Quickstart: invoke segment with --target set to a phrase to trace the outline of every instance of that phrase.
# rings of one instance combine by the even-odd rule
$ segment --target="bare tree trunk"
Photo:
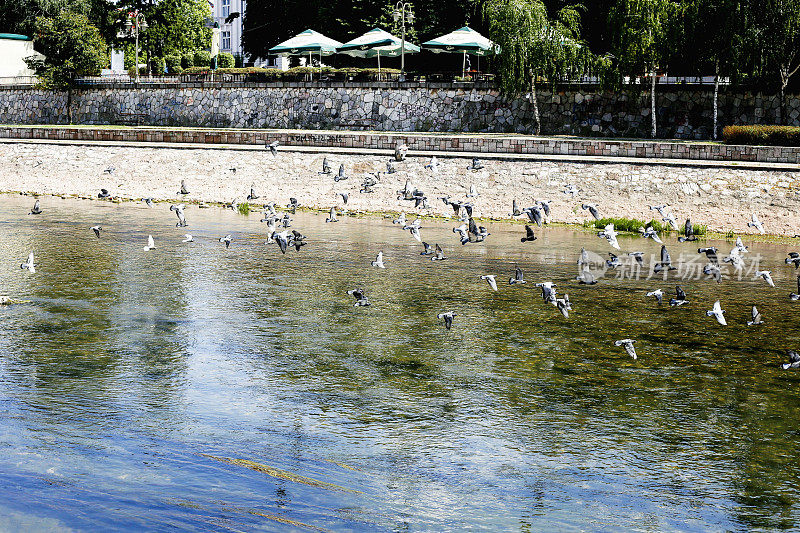
[[[535,77],[532,73],[531,78],[531,101],[533,106],[535,123],[536,123],[535,130],[536,135],[541,135],[541,126],[539,110],[538,105],[538,100],[536,90],[535,81]]]
[[[788,79],[783,68],[781,68],[780,73],[780,83],[779,106],[780,118],[778,123],[781,125],[785,125],[787,123],[786,119],[785,100],[785,89],[788,83]]]
[[[718,120],[718,101],[719,83],[720,79],[719,74],[719,64],[718,59],[715,64],[715,82],[713,102],[713,129],[712,136],[713,140],[717,140]]]
[[[656,139],[657,132],[656,109],[656,98],[655,94],[656,80],[656,72],[653,68],[651,76],[651,137]]]

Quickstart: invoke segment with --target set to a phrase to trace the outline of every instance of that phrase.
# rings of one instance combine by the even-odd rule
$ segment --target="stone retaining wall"
[[[73,122],[83,124],[142,124],[156,126],[222,127],[231,128],[282,128],[429,132],[433,131],[528,133],[534,132],[532,105],[527,98],[505,98],[493,89],[452,86],[448,88],[424,86],[369,87],[314,83],[291,83],[230,87],[216,86],[202,87],[168,86],[146,87],[87,88],[73,91]],[[650,130],[650,101],[647,92],[607,92],[591,89],[570,89],[553,93],[541,90],[539,97],[543,133],[611,137],[648,137]],[[705,139],[710,137],[712,121],[712,91],[708,89],[681,89],[659,88],[657,99],[659,136],[664,138]],[[66,93],[29,88],[2,87],[0,91],[0,123],[35,124],[63,124],[67,122]],[[780,114],[777,96],[747,93],[721,92],[719,114],[720,127],[729,124],[777,123]],[[800,97],[787,97],[788,124],[800,125]]]
[[[800,147],[731,146],[711,143],[615,140],[561,139],[512,135],[469,135],[307,131],[285,130],[233,130],[211,129],[49,127],[22,126],[0,126],[0,138],[87,141],[152,142],[181,143],[262,145],[277,140],[284,146],[303,146],[332,148],[394,149],[398,143],[406,143],[412,151],[468,152],[491,155],[526,154],[577,156],[599,156],[625,158],[703,161],[780,163],[792,165],[800,164]]]

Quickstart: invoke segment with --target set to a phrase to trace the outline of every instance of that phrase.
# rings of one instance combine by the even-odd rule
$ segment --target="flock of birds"
[[[296,198],[291,198],[284,212],[279,212],[274,202],[264,204],[264,215],[260,222],[267,224],[267,244],[275,243],[283,254],[292,248],[299,252],[306,243],[306,236],[291,227],[292,218],[300,204]],[[461,245],[482,242],[491,235],[486,228],[477,224],[473,216],[473,199],[479,196],[477,188],[472,184],[464,199],[454,200],[449,195],[437,198],[453,209],[453,215],[460,224],[452,229]],[[699,247],[697,253],[705,256],[708,262],[701,271],[718,284],[722,279],[721,261],[740,273],[744,267],[744,255],[749,251],[739,236],[727,256],[721,257],[717,247]],[[509,216],[513,218],[523,217],[528,220],[520,240],[523,244],[537,240],[533,225],[540,228],[550,220],[550,201],[540,200],[522,209],[514,198]],[[599,281],[592,268],[615,269],[624,264],[619,255],[609,251],[609,260],[591,254],[583,247],[577,262],[580,274],[574,279],[581,284],[594,285]],[[422,240],[420,216],[409,222],[404,211],[393,221],[422,245],[420,255],[429,257],[432,262],[448,259],[439,243],[432,245]],[[540,290],[543,301],[552,305],[567,319],[572,308],[568,293],[560,296],[556,282],[544,281],[534,284]],[[690,218],[681,228],[667,205],[654,205],[649,208],[657,212],[663,221],[680,234],[678,243],[699,241]],[[639,230],[641,237],[662,244],[659,258],[652,266],[653,272],[666,274],[676,268],[666,247],[655,228],[649,225]],[[418,210],[429,208],[427,195],[406,180],[404,188],[397,191],[397,199],[411,203]],[[622,251],[613,222],[596,234],[616,251]],[[397,173],[395,164],[407,160],[408,146],[401,144],[395,148],[394,157],[386,162],[386,174]],[[718,299],[706,313],[706,317],[713,317],[720,326],[727,326],[726,313]],[[349,179],[342,163],[335,175],[325,156],[320,174],[331,175],[336,183]],[[173,203],[169,208],[177,217],[176,227],[188,227],[184,203]],[[381,172],[366,175],[360,189],[360,193],[369,194],[380,181]],[[354,307],[367,307],[371,304],[363,287],[347,291],[355,300]],[[674,296],[667,301],[670,306],[682,306],[690,301],[681,286],[677,284]],[[634,338],[615,340],[615,345],[624,349],[631,358],[637,359]],[[436,314],[447,330],[451,329],[458,313],[449,310]],[[626,254],[631,264],[644,269],[644,251],[631,251]],[[788,351],[789,362],[780,365],[784,369],[800,367],[800,352]],[[753,304],[747,326],[760,326],[764,321],[757,307]],[[517,266],[508,281],[511,286],[525,284],[524,272]],[[580,206],[596,220],[602,219],[599,206],[583,202]],[[776,286],[769,270],[755,271],[755,280],[761,279],[771,287]],[[36,273],[35,255],[31,251],[26,261],[19,266],[32,274]],[[499,291],[497,275],[486,274],[479,276],[494,291]],[[800,252],[790,252],[784,263],[800,269]],[[662,288],[645,293],[661,305],[666,297]],[[763,234],[765,230],[757,215],[753,214],[748,225]],[[424,167],[431,172],[438,172],[439,160],[434,155]],[[581,191],[573,185],[566,184],[562,193],[573,198]],[[370,263],[373,268],[385,268],[383,251]],[[330,208],[326,223],[339,222],[336,206]],[[467,169],[480,170],[484,168],[483,162],[474,157]],[[265,145],[274,157],[278,155],[279,143],[275,141]],[[148,235],[144,251],[157,249],[153,236]],[[797,292],[790,293],[789,298],[794,301],[800,300],[800,274],[797,278]],[[252,185],[246,199],[251,203],[260,198]],[[234,238],[229,234],[219,238],[219,242],[229,248]],[[181,180],[178,197],[190,195],[185,181]],[[29,214],[38,215],[43,213],[38,198]],[[102,226],[96,225],[89,228],[97,238],[101,238]],[[112,198],[107,189],[101,189],[98,198],[105,199]],[[349,199],[349,193],[337,193],[346,207]],[[186,232],[182,243],[194,242],[194,237]],[[147,207],[155,206],[152,198],[142,198]],[[239,206],[235,200],[225,206],[235,210]],[[115,169],[109,166],[103,173],[112,174]]]

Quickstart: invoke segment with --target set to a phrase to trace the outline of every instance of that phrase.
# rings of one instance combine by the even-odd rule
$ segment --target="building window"
[[[230,13],[230,0],[222,0],[222,5],[221,3],[222,9],[222,17],[228,17]]]
[[[223,50],[230,50],[231,48],[231,32],[229,31],[222,31],[221,34],[222,46],[221,46]]]

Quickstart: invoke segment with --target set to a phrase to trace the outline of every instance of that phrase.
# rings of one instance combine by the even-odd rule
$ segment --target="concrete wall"
[[[411,84],[398,88],[387,83],[382,87],[319,83],[284,83],[234,87],[156,86],[83,89],[75,92],[73,102],[73,123],[100,124],[141,123],[156,126],[229,127],[240,128],[364,129],[382,131],[533,132],[532,107],[526,98],[508,99],[491,89],[460,88],[453,85],[415,87]],[[650,107],[648,94],[587,91],[540,92],[539,98],[544,134],[591,135],[609,137],[648,137],[650,130]],[[659,90],[657,101],[659,136],[664,138],[703,139],[710,137],[712,118],[712,92],[708,90],[680,90]],[[67,122],[66,94],[34,89],[0,89],[0,122],[8,124],[62,124]],[[723,92],[720,97],[720,124],[776,123],[779,115],[778,98],[772,95]],[[793,96],[787,99],[788,123],[800,126],[800,98]]]

